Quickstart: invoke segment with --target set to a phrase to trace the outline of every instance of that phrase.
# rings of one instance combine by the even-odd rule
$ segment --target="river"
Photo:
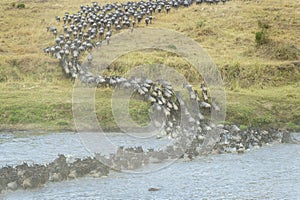
[[[143,171],[135,172],[111,172],[108,177],[100,178],[87,177],[58,183],[49,183],[41,188],[27,191],[21,190],[0,195],[0,199],[24,200],[43,199],[118,199],[290,199],[299,199],[300,195],[300,145],[290,144],[277,144],[262,147],[243,154],[231,154],[213,155],[197,158],[191,161],[178,160],[162,168],[160,164],[148,166],[148,171],[155,170],[147,173]],[[62,153],[71,157],[84,157],[90,155],[83,145],[78,135],[73,133],[34,134],[22,132],[20,133],[0,133],[0,166],[20,164],[24,161],[31,163],[46,163],[54,160],[58,154]],[[124,136],[113,133],[111,139],[121,144],[134,145],[135,141],[124,142]],[[143,142],[143,147],[158,147],[167,141],[162,140]],[[147,191],[151,187],[160,189],[157,191]],[[300,134],[294,134],[299,141]]]

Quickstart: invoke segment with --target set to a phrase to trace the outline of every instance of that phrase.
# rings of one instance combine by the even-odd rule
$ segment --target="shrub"
[[[271,28],[270,27],[270,25],[269,25],[265,22],[263,22],[259,20],[258,22],[258,26],[261,30],[255,33],[255,41],[257,45],[258,46],[262,46],[260,45],[267,44],[269,42],[268,38],[267,29]]]
[[[258,31],[260,32],[256,32],[255,37],[255,41],[258,46],[262,45],[267,43],[268,41],[265,31]]]
[[[177,48],[175,45],[171,44],[167,46],[170,50],[171,49],[176,50]]]
[[[21,9],[25,8],[25,4],[23,3],[19,3],[17,6],[17,8]]]

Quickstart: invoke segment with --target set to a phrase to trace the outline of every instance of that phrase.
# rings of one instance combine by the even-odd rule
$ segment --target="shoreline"
[[[61,154],[54,160],[46,164],[29,164],[25,163],[14,166],[2,166],[0,169],[1,178],[0,193],[4,194],[8,191],[14,191],[22,189],[28,190],[43,187],[46,183],[53,182],[58,182],[71,180],[83,177],[90,177],[99,178],[108,176],[113,171],[119,172],[125,170],[137,170],[146,166],[152,163],[162,163],[170,160],[182,160],[186,161],[208,155],[223,154],[241,154],[270,145],[274,145],[286,143],[293,144],[300,144],[300,141],[295,142],[293,135],[288,132],[278,132],[274,130],[254,129],[250,129],[246,131],[238,130],[235,125],[222,128],[213,129],[221,131],[220,140],[211,146],[202,138],[198,139],[196,146],[200,145],[200,149],[194,146],[193,142],[187,146],[186,144],[172,145],[167,146],[166,149],[150,149],[146,150],[142,146],[132,147],[118,147],[116,153],[106,156],[96,153],[95,155],[82,158],[74,158],[72,162],[68,161],[66,156]],[[252,135],[248,138],[247,133]]]
[[[3,126],[2,124],[2,128],[0,125],[0,133],[6,133],[4,132],[11,133],[18,133],[22,132],[31,133],[56,133],[71,132],[76,133],[78,132],[75,127],[63,128],[56,128],[52,129],[46,128],[42,128],[42,126],[36,126],[35,128],[29,127],[28,128],[23,126],[22,127],[24,128],[20,128],[19,125],[13,126],[9,125],[7,126]],[[241,129],[253,128],[268,129],[274,129],[280,131],[287,131],[292,133],[295,132],[295,133],[300,132],[300,127],[295,129],[285,128],[284,127],[282,128],[275,127],[271,125],[261,126],[251,126],[244,128],[242,127],[245,125],[236,125]],[[114,128],[105,128],[104,127],[103,132],[110,133],[121,133],[122,131],[118,128],[112,127]],[[225,123],[229,125],[235,125],[232,123]],[[91,130],[87,130],[91,132],[96,132],[92,130]]]

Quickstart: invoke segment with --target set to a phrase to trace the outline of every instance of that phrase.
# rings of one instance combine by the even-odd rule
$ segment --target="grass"
[[[0,114],[0,129],[19,129],[23,130],[30,129],[53,130],[70,130],[72,126],[74,126],[72,118],[72,107],[71,100],[72,90],[71,90],[63,84],[69,84],[67,80],[55,83],[41,82],[36,83],[30,82],[13,82],[1,83]]]
[[[155,14],[152,27],[161,27],[178,31],[198,42],[207,52],[218,67],[225,82],[227,101],[227,122],[239,123],[242,127],[255,126],[268,126],[285,128],[295,130],[300,130],[300,50],[300,40],[299,36],[300,18],[297,12],[300,8],[300,3],[294,0],[248,1],[237,0],[228,2],[225,6],[194,5],[188,8],[174,9],[168,14]],[[72,109],[72,94],[73,82],[64,77],[56,59],[44,55],[42,49],[54,43],[54,37],[45,31],[47,26],[62,26],[55,21],[55,15],[63,16],[64,12],[77,12],[80,4],[87,5],[91,1],[83,0],[74,0],[71,5],[68,0],[26,0],[22,1],[2,0],[0,6],[0,129],[75,130]],[[168,52],[155,51],[133,52],[117,59],[104,74],[124,74],[129,70],[142,64],[163,64],[175,69],[194,85],[198,85],[201,78],[193,69],[191,65],[177,55]],[[117,126],[114,121],[111,109],[111,90],[99,88],[96,92],[96,103],[95,110],[102,127],[108,130],[115,130]],[[149,119],[147,103],[133,99],[130,103],[130,114],[137,123],[146,125]],[[258,26],[258,20],[268,25],[268,43],[257,46],[255,40],[255,34],[262,29]],[[176,45],[170,45],[169,49],[176,49]],[[17,7],[23,3],[22,9]]]
[[[249,126],[258,126],[280,128],[292,129],[299,130],[300,108],[300,93],[299,84],[294,84],[296,85],[291,85],[279,87],[273,88],[275,87],[264,89],[237,89],[234,91],[227,91],[227,120],[235,123],[244,125]]]

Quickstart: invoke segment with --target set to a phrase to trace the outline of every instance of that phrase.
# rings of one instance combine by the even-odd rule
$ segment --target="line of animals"
[[[79,11],[75,14],[65,13],[64,17],[57,16],[56,20],[63,23],[62,29],[63,33],[59,34],[57,27],[47,27],[47,30],[56,37],[54,45],[44,49],[45,53],[55,57],[59,60],[65,74],[70,77],[79,79],[84,85],[96,87],[108,87],[131,90],[135,93],[141,95],[145,101],[150,102],[153,111],[159,113],[157,121],[165,120],[164,124],[166,133],[173,136],[177,132],[188,131],[192,131],[200,133],[203,130],[209,130],[211,129],[201,112],[194,112],[199,110],[194,108],[199,107],[201,111],[204,109],[208,110],[213,109],[220,112],[220,108],[212,97],[211,103],[209,103],[208,90],[204,83],[201,84],[201,88],[203,101],[197,91],[193,89],[191,85],[185,84],[183,87],[188,91],[192,106],[187,106],[182,98],[180,93],[176,93],[172,87],[171,83],[164,81],[155,82],[151,80],[135,77],[128,79],[118,76],[109,76],[105,77],[101,75],[96,76],[90,72],[89,67],[81,64],[81,57],[87,54],[87,60],[90,66],[93,59],[91,52],[93,48],[101,48],[103,40],[108,46],[113,33],[125,28],[131,28],[132,32],[143,20],[147,26],[152,23],[154,12],[160,13],[164,12],[167,14],[173,9],[190,6],[194,3],[199,4],[205,3],[210,4],[218,4],[220,0],[195,0],[158,0],[154,1],[150,0],[148,1],[140,1],[134,2],[106,4],[102,6],[95,2],[90,6],[81,5]],[[180,124],[182,117],[185,117],[186,125]],[[226,0],[222,0],[224,5]]]
[[[79,158],[70,160],[64,155],[59,155],[53,162],[46,164],[30,164],[25,163],[15,166],[5,166],[0,169],[0,192],[13,191],[20,189],[32,189],[41,187],[50,182],[57,182],[71,180],[86,176],[97,178],[109,175],[109,171],[133,170],[141,168],[151,163],[160,163],[166,161],[172,161],[185,158],[189,160],[202,155],[224,153],[242,153],[253,148],[258,148],[266,144],[270,144],[275,142],[282,143],[291,142],[291,136],[289,132],[280,132],[271,129],[265,130],[254,128],[249,128],[244,131],[240,130],[236,125],[220,125],[214,130],[220,136],[215,143],[207,144],[209,143],[204,136],[199,136],[193,140],[191,144],[187,146],[185,142],[177,142],[179,144],[169,145],[162,149],[145,149],[141,146],[133,147],[128,147],[120,146],[115,153],[108,155],[103,155],[97,152],[93,157]],[[207,143],[202,149],[199,144]]]
[[[100,75],[94,76],[87,67],[81,65],[81,58],[87,52],[87,59],[90,64],[93,59],[91,52],[92,48],[100,48],[104,40],[108,46],[113,33],[125,28],[129,28],[133,31],[143,20],[147,26],[152,23],[154,13],[169,13],[173,9],[190,6],[194,3],[199,4],[203,3],[218,4],[220,0],[161,0],[151,1],[128,2],[124,4],[108,4],[101,6],[95,2],[90,6],[80,6],[80,10],[75,14],[66,13],[61,19],[58,15],[55,19],[59,22],[63,21],[63,34],[59,34],[57,27],[50,27],[46,29],[55,36],[55,45],[44,49],[45,53],[57,57],[64,72],[68,77],[77,78],[88,87],[109,87],[132,90],[146,101],[150,102],[152,110],[156,113],[156,120],[163,123],[165,133],[175,140],[174,144],[168,146],[164,149],[150,149],[146,150],[141,147],[119,147],[116,153],[108,155],[101,155],[101,151],[92,157],[77,159],[73,162],[67,162],[67,158],[63,154],[49,164],[36,164],[30,165],[26,163],[16,166],[5,166],[0,169],[0,192],[10,190],[39,188],[47,183],[73,179],[85,176],[99,177],[108,175],[110,170],[133,170],[144,166],[150,163],[158,163],[168,160],[183,158],[192,159],[197,156],[212,153],[228,153],[235,152],[240,153],[272,142],[285,142],[290,140],[289,132],[282,132],[275,130],[264,130],[257,128],[252,128],[242,131],[235,125],[215,125],[201,113],[212,110],[221,111],[214,99],[210,100],[208,90],[204,83],[200,83],[201,95],[188,84],[182,85],[188,93],[190,103],[186,104],[182,95],[173,89],[171,83],[162,80],[155,82],[149,79],[144,79],[136,77],[129,79],[117,76],[109,77],[104,77]],[[227,0],[222,0],[224,5]]]
[[[51,32],[55,37],[55,44],[44,49],[45,53],[55,57],[59,60],[65,74],[74,78],[80,77],[86,81],[84,82],[94,82],[95,78],[87,69],[80,65],[80,58],[88,51],[87,59],[89,63],[92,62],[93,57],[91,53],[90,53],[92,49],[101,47],[103,43],[109,45],[113,32],[118,32],[122,29],[131,28],[132,32],[143,20],[147,26],[152,23],[154,13],[169,13],[173,9],[177,9],[180,7],[186,7],[191,6],[195,1],[197,5],[205,2],[209,4],[218,4],[220,0],[158,0],[154,1],[150,0],[146,2],[142,1],[133,2],[129,2],[122,4],[112,3],[114,4],[105,4],[104,6],[100,6],[95,2],[90,6],[81,5],[80,10],[76,13],[71,14],[67,12],[65,14],[62,18],[60,16],[56,16],[56,20],[59,22],[63,21],[62,29],[63,33],[59,33],[59,31],[56,27],[52,26],[47,27],[47,31]],[[226,0],[221,0],[224,4]]]

